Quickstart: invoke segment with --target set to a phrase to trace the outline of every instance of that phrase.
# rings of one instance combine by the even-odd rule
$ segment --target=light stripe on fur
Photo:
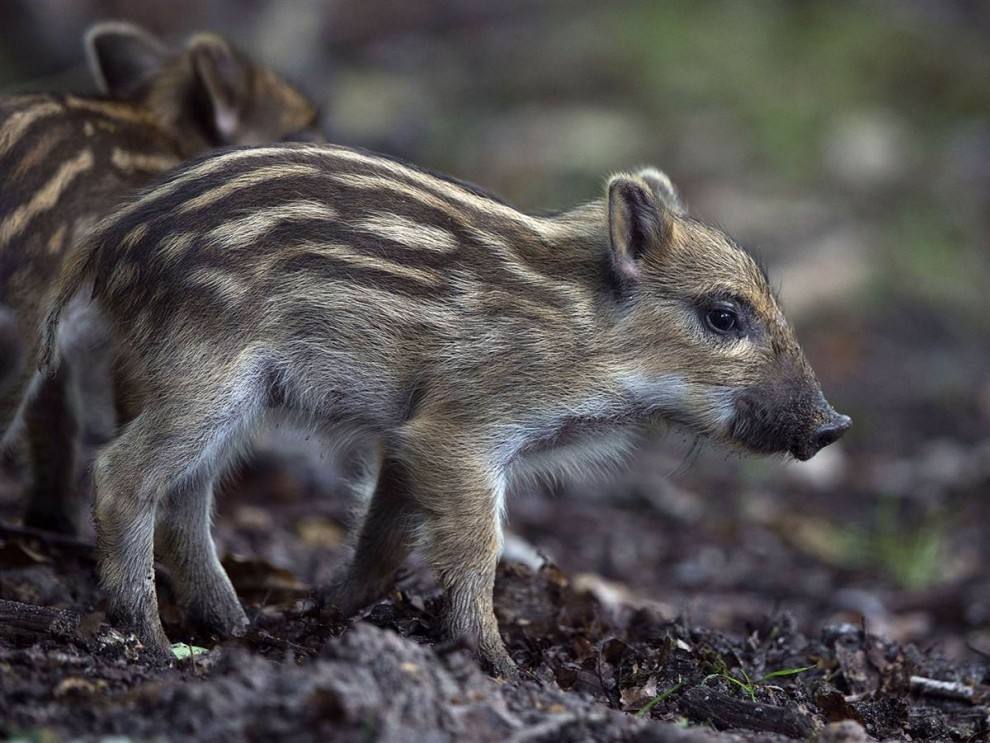
[[[0,248],[21,233],[35,217],[55,206],[63,193],[79,175],[92,168],[94,161],[93,152],[85,148],[75,157],[64,162],[42,188],[33,195],[27,203],[22,204],[0,223]]]

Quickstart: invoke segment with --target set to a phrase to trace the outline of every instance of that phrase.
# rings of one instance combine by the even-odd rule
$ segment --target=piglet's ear
[[[232,143],[240,127],[245,103],[250,95],[250,71],[247,64],[226,40],[213,34],[199,34],[190,41],[189,48],[194,74],[205,95],[216,140],[219,145]]]
[[[619,277],[627,282],[639,279],[642,257],[652,248],[660,248],[669,237],[671,230],[670,214],[659,201],[655,192],[649,183],[637,176],[621,174],[611,178],[608,184],[608,205],[612,266]]]
[[[84,43],[90,71],[101,93],[117,99],[126,99],[133,96],[155,75],[160,71],[168,59],[168,49],[157,37],[133,24],[117,21],[96,23],[87,30]]]
[[[665,173],[654,167],[647,167],[638,171],[635,175],[647,183],[653,190],[658,200],[667,210],[676,215],[683,216],[687,215],[687,210],[683,203],[677,190],[670,179]]]

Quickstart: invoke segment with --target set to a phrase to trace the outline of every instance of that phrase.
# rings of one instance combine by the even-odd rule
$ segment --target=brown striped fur
[[[196,34],[183,49],[172,50],[149,34],[127,23],[104,23],[91,28],[86,40],[87,52],[103,97],[39,94],[0,98],[0,339],[16,347],[0,359],[0,435],[17,438],[10,426],[24,400],[33,374],[45,299],[65,256],[92,224],[128,193],[187,158],[217,146],[278,140],[307,132],[314,122],[315,110],[303,96],[268,70],[256,65],[219,36]],[[28,523],[71,531],[73,515],[67,512],[65,491],[73,486],[72,450],[75,424],[65,387],[68,365],[57,380],[41,384],[49,389],[36,389],[24,419],[36,464]],[[100,344],[92,312],[74,313],[74,327],[85,336],[65,341],[79,355],[74,381],[97,370],[102,361],[88,353]]]
[[[347,613],[380,595],[410,548],[423,548],[450,598],[450,632],[470,638],[498,673],[513,673],[492,612],[492,582],[501,539],[505,491],[513,481],[543,470],[582,470],[622,457],[642,428],[667,420],[743,448],[811,456],[815,431],[836,413],[828,407],[759,266],[725,234],[687,216],[666,176],[653,169],[611,177],[605,197],[555,216],[528,216],[475,188],[377,155],[342,147],[296,145],[233,150],[181,168],[117,211],[67,270],[50,322],[50,348],[60,312],[77,294],[90,292],[109,319],[120,367],[136,393],[134,419],[99,458],[96,470],[96,512],[103,580],[116,615],[156,648],[168,645],[157,616],[151,550],[174,550],[178,542],[161,528],[174,504],[195,494],[206,504],[209,486],[260,422],[273,411],[289,411],[322,430],[371,439],[379,453],[379,480],[358,533],[354,561],[330,590],[330,600]],[[199,541],[183,559],[197,565],[198,611],[225,632],[237,627],[238,604],[212,554],[206,505],[198,522],[183,524]],[[739,325],[723,333],[711,325],[713,308],[731,308]]]

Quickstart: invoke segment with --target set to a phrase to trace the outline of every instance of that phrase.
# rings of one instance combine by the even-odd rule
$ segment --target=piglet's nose
[[[829,421],[817,428],[813,435],[814,450],[817,451],[837,441],[852,426],[852,420],[849,416],[837,413],[833,413]]]

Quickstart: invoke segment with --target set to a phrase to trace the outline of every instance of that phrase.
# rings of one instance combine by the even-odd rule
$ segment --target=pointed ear
[[[682,201],[677,190],[670,179],[665,173],[654,167],[647,167],[638,171],[635,175],[650,185],[660,203],[668,210],[677,216],[686,216],[687,210]]]
[[[199,34],[190,41],[188,50],[197,84],[201,87],[210,108],[210,114],[215,131],[221,143],[231,143],[240,126],[244,103],[249,98],[250,82],[250,70],[247,64],[225,39],[213,34]]]
[[[641,259],[650,248],[662,245],[669,236],[671,230],[670,215],[658,199],[651,185],[637,176],[621,174],[611,178],[608,184],[608,206],[612,264],[614,269],[621,278],[628,281],[639,279]]]
[[[84,41],[87,58],[91,73],[101,93],[114,98],[125,99],[134,95],[153,76],[159,72],[168,59],[168,49],[156,36],[132,24],[118,21],[96,23],[87,30]]]

